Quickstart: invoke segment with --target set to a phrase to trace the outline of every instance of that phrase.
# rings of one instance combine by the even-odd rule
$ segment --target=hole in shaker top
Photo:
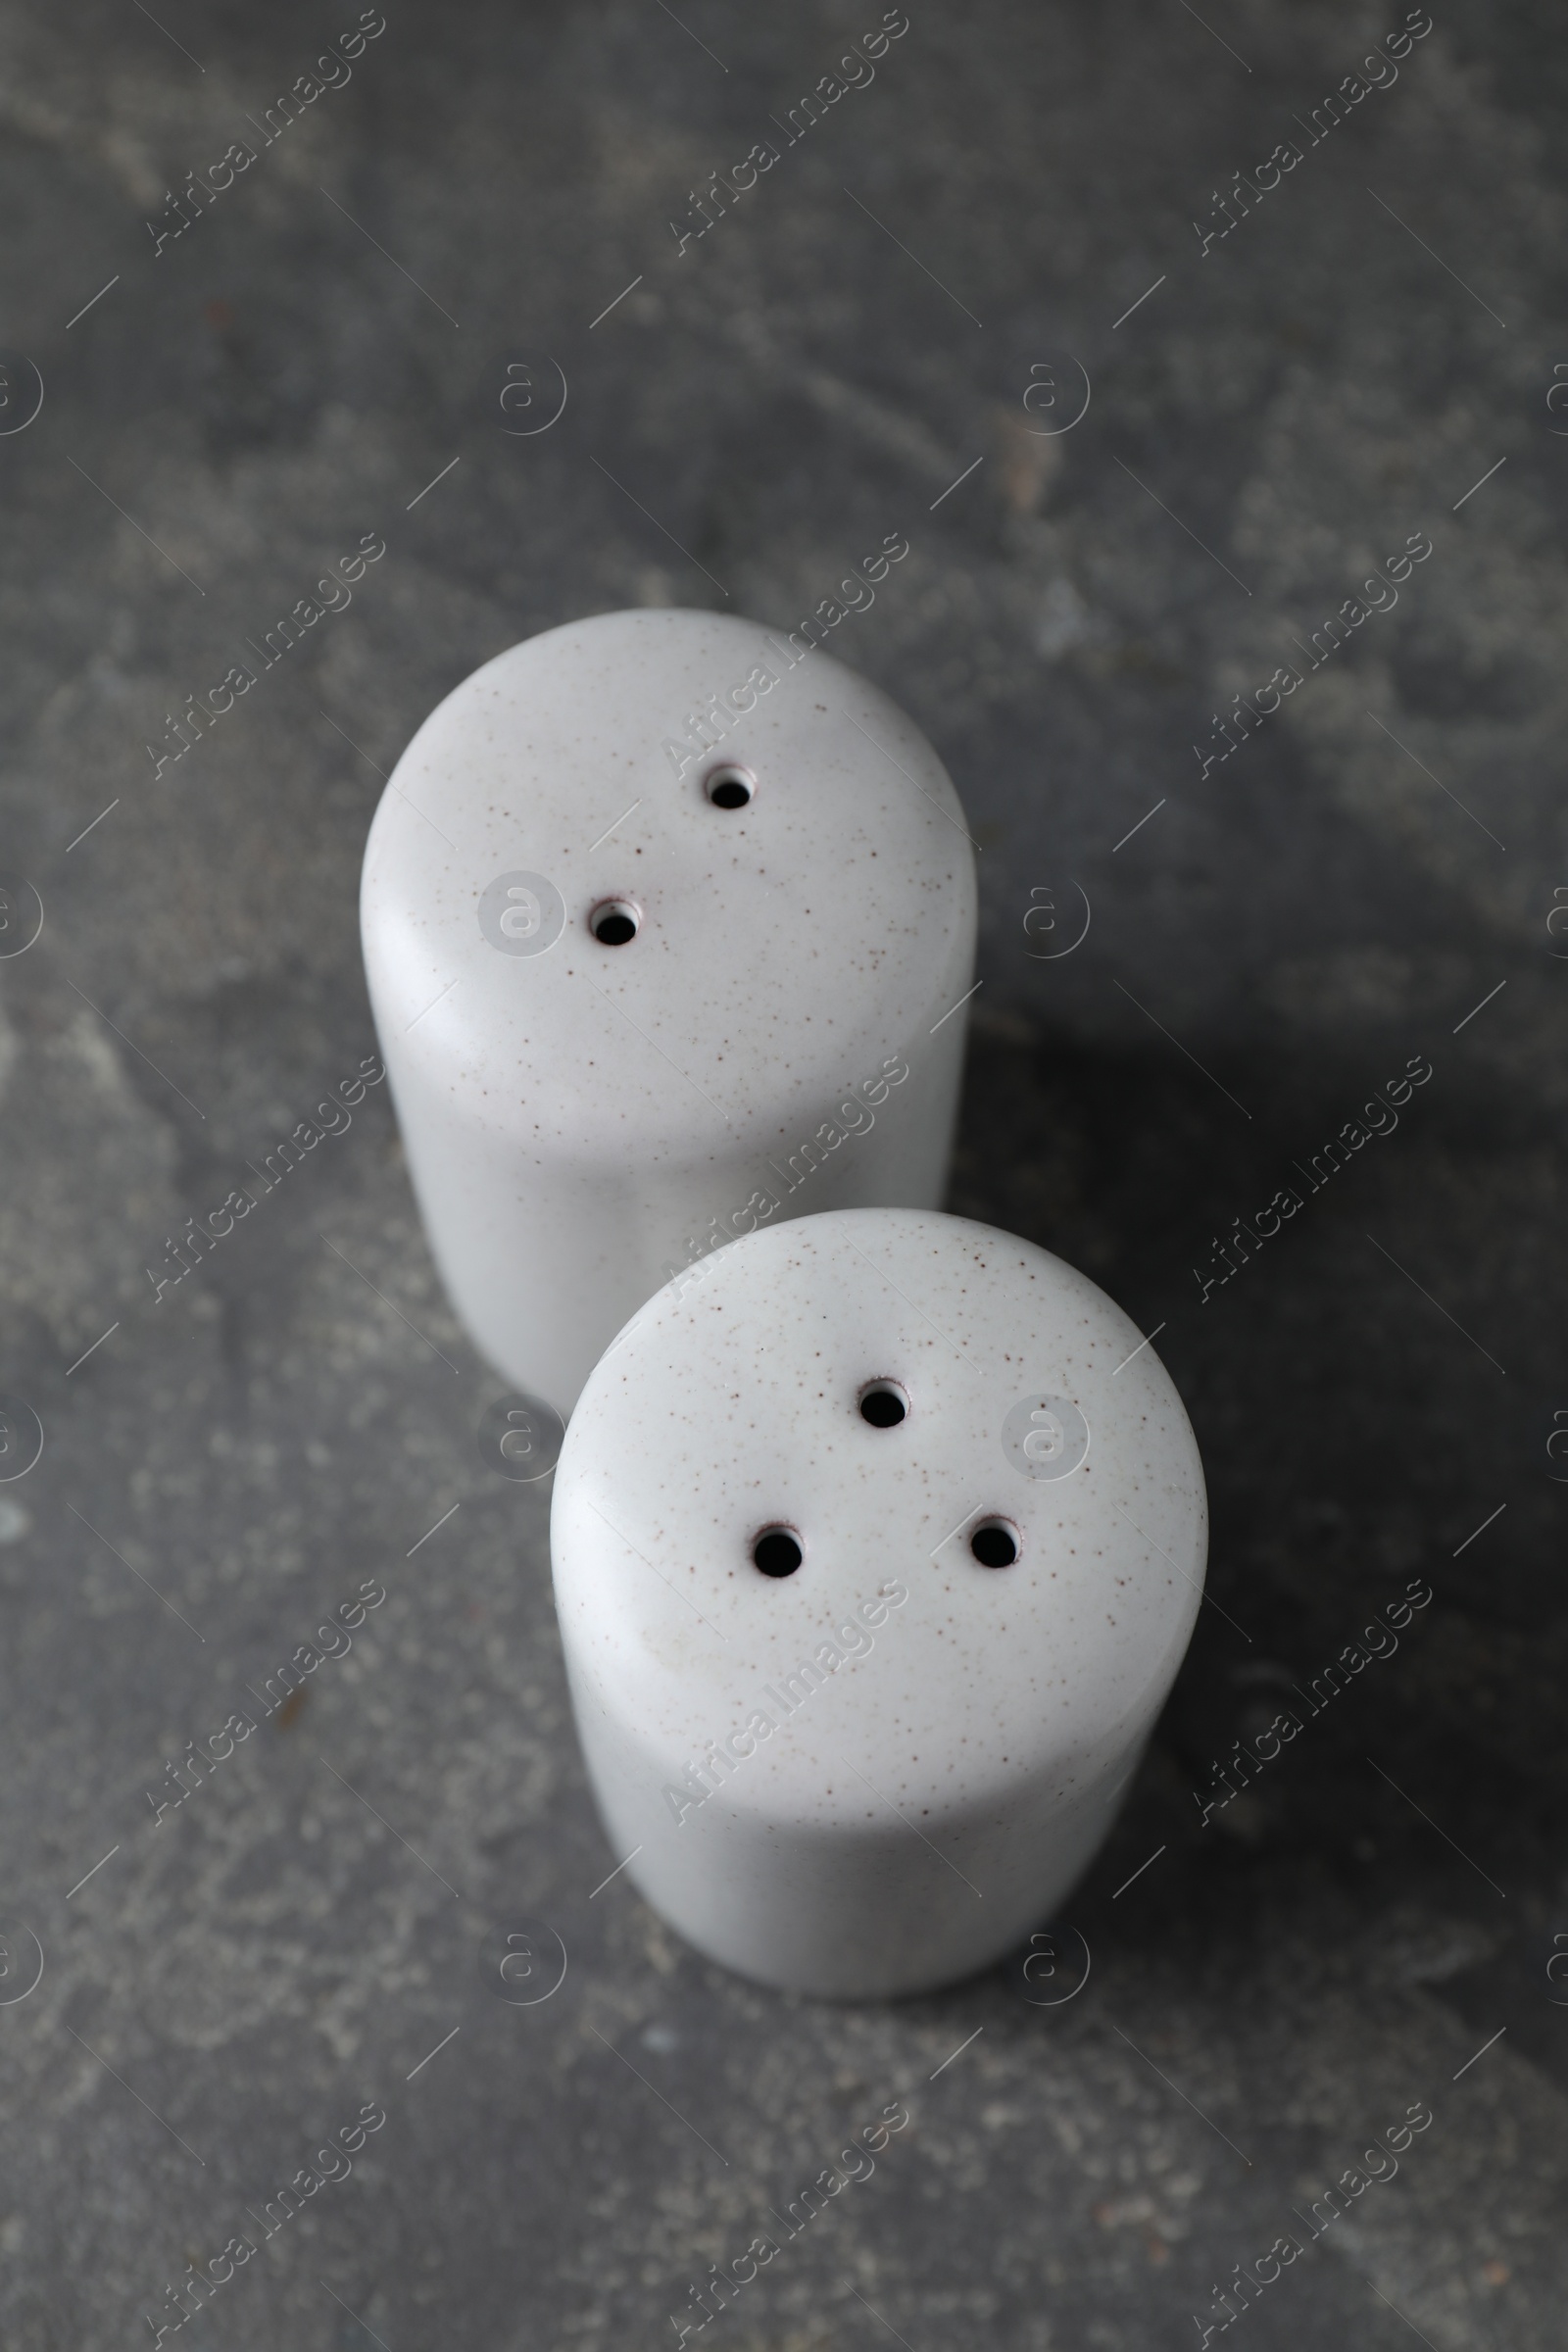
[[[731,763],[725,763],[709,771],[704,780],[705,793],[710,804],[722,809],[731,810],[743,808],[749,804],[756,792],[756,779],[748,770]]]
[[[875,1428],[891,1428],[903,1422],[908,1414],[909,1402],[906,1393],[900,1384],[887,1378],[869,1383],[861,1392],[858,1402],[858,1410],[863,1420]]]
[[[640,910],[628,900],[612,899],[596,906],[589,918],[589,927],[598,941],[608,947],[617,947],[627,943],[637,935],[641,919]]]
[[[752,1554],[754,1563],[762,1574],[779,1579],[792,1574],[801,1566],[804,1554],[799,1541],[791,1530],[780,1526],[772,1526],[762,1530],[754,1541]]]
[[[1010,1523],[999,1518],[990,1518],[981,1522],[972,1532],[970,1539],[971,1553],[982,1566],[993,1569],[1008,1567],[1018,1559],[1020,1546],[1017,1533]]]

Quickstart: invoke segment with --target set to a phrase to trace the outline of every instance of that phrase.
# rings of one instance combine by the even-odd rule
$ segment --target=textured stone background
[[[911,2127],[704,2340],[742,2348],[1189,2345],[1216,2288],[1417,2099],[1436,2119],[1405,2159],[1236,2324],[1253,2348],[1559,2345],[1568,2023],[1546,1966],[1568,1920],[1562,1846],[1565,1509],[1545,1445],[1568,1389],[1560,1334],[1563,962],[1546,921],[1568,870],[1561,789],[1568,451],[1557,451],[1568,51],[1547,0],[1448,0],[1401,71],[1205,258],[1192,224],[1397,22],[1397,12],[1282,0],[982,0],[913,16],[876,74],[682,255],[667,225],[701,173],[736,163],[879,11],[704,0],[403,7],[353,72],[156,260],[145,221],[352,22],[290,6],[0,8],[0,340],[42,371],[42,414],[0,443],[4,866],[43,894],[43,936],[0,970],[2,1389],[42,1416],[43,1459],[1,1493],[4,1991],[37,1988],[0,2011],[0,2340],[13,2352],[150,2344],[146,2316],[368,2099],[389,2115],[362,2157],[170,2341],[198,2352],[658,2345],[708,2264],[734,2255],[881,2105],[906,2098]],[[144,1270],[371,1047],[356,933],[357,863],[381,774],[446,689],[521,635],[626,603],[718,604],[789,624],[888,530],[913,554],[835,647],[910,708],[948,760],[984,847],[984,970],[954,1201],[1084,1264],[1159,1341],[1202,1442],[1214,1512],[1214,1599],[1121,1826],[1072,1908],[1093,1977],[1064,2006],[1029,2006],[1015,1971],[891,2009],[781,2001],[700,1963],[608,1871],[568,1721],[548,1587],[547,1497],[484,1467],[474,1430],[500,1386],[452,1324],[421,1243],[384,1093],[156,1308]],[[270,1723],[156,1830],[145,1791],[368,1576],[390,1595],[284,1732]],[[1248,1793],[1200,1829],[1192,1788],[1414,1576],[1436,1600]],[[1400,1120],[1205,1306],[1192,1269],[1413,1054],[1435,1073]],[[1192,745],[1414,530],[1435,546],[1401,595],[1206,781]],[[156,779],[146,744],[368,529],[389,547],[355,598]],[[549,1921],[571,1959],[551,2001],[511,2009],[479,1986],[484,1924],[510,1910]],[[506,361],[548,350],[570,383],[560,423],[533,439],[501,430]],[[1022,405],[1032,367],[1093,383],[1083,422],[1052,438]]]

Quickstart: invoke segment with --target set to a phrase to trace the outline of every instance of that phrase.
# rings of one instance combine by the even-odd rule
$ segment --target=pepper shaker
[[[573,622],[514,646],[466,679],[424,721],[396,766],[368,833],[361,919],[370,999],[416,1194],[448,1297],[477,1346],[508,1380],[567,1414],[594,1364],[633,1311],[672,1276],[701,1280],[708,1253],[735,1237],[820,1210],[871,1203],[935,1207],[947,1182],[977,915],[972,846],[954,788],[933,749],[885,694],[810,643],[733,616],[641,610]]]

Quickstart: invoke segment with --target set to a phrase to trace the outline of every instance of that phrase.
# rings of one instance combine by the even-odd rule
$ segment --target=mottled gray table
[[[42,935],[0,964],[2,1393],[39,1418],[43,1457],[0,1488],[5,1642],[0,2339],[11,2352],[150,2345],[173,2281],[246,2234],[259,2247],[166,2342],[198,2352],[673,2345],[692,2294],[890,2102],[910,2122],[701,2337],[741,2347],[1182,2347],[1220,2324],[1222,2286],[1291,2234],[1304,2247],[1232,2323],[1251,2347],[1548,2347],[1561,2343],[1568,1909],[1561,1845],[1567,1394],[1559,1296],[1568,868],[1562,796],[1568,324],[1560,314],[1568,60],[1556,11],[1447,0],[1397,69],[1325,106],[1399,13],[1255,0],[931,7],[808,125],[801,105],[877,10],[623,0],[564,9],[388,7],[386,27],[286,118],[333,24],[314,11],[0,8],[4,816],[9,946]],[[627,603],[711,605],[792,624],[888,531],[912,554],[834,645],[912,710],[949,761],[983,848],[983,974],[953,1200],[1081,1263],[1152,1331],[1191,1408],[1211,1482],[1213,1599],[1122,1822],[1039,1967],[891,2008],[781,2000],[696,1960],[610,1872],[570,1729],[548,1585],[547,1492],[497,1476],[475,1435],[501,1386],[454,1327],[424,1250],[383,1088],[176,1287],[155,1293],[168,1239],[223,1199],[373,1046],[356,943],[356,867],[382,775],[436,698],[519,636]],[[365,1582],[387,1594],[336,1659],[162,1816],[170,1774]],[[1413,1582],[1434,1597],[1206,1823],[1214,1774]],[[388,553],[176,760],[177,722],[368,532]],[[565,1982],[532,2007],[491,1998],[476,1964],[490,1923],[525,1914],[564,1940]],[[1316,1191],[1313,1157],[1414,1056],[1433,1076]],[[267,2205],[364,2106],[386,2120],[285,2223]],[[1391,2176],[1311,2210],[1413,2104],[1432,2115]],[[1320,631],[1413,534],[1433,552],[1334,645]],[[1220,1285],[1219,1242],[1292,1186],[1303,1206]],[[769,140],[778,159],[738,196],[711,182]]]

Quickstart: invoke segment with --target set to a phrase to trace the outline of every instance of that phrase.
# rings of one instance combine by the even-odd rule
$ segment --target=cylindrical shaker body
[[[1202,1592],[1207,1511],[1197,1442],[1169,1376],[1129,1319],[1086,1277],[1038,1248],[991,1228],[933,1212],[864,1208],[808,1218],[726,1247],[699,1286],[669,1286],[646,1305],[586,1385],[558,1467],[551,1531],[558,1609],[579,1735],[612,1846],[647,1898],[698,1948],[751,1977],[825,1996],[892,1995],[934,1986],[993,1962],[1054,1912],[1102,1839],[1183,1657]]]
[[[507,1378],[566,1412],[608,1342],[656,1288],[731,1237],[822,1208],[940,1202],[951,1150],[975,935],[974,858],[956,792],[934,751],[886,695],[825,655],[736,617],[644,610],[574,622],[513,647],[464,681],[425,721],[399,761],[368,834],[362,889],[362,930],[370,997],[417,1200],[450,1299],[478,1347]]]

